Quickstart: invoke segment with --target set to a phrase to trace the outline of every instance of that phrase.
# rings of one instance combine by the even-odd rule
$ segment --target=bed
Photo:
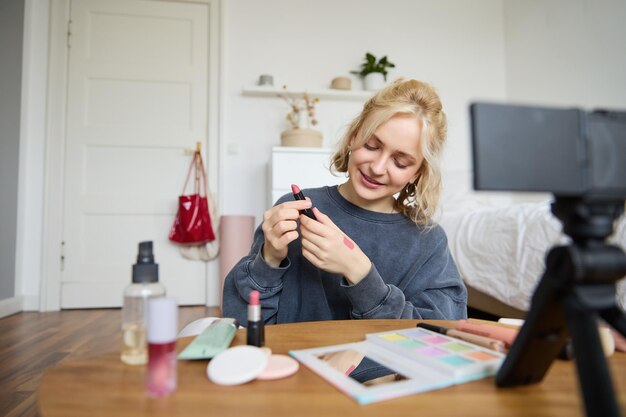
[[[551,214],[549,196],[544,194],[542,202],[517,202],[514,195],[501,193],[478,193],[469,191],[469,185],[445,188],[446,181],[444,176],[444,192],[442,198],[442,209],[437,220],[446,231],[450,249],[468,289],[468,305],[473,308],[496,316],[522,318],[529,307],[532,294],[544,270],[546,253],[553,245],[569,243],[569,238],[561,232],[561,223]],[[607,241],[626,249],[626,215],[615,222],[613,235]],[[626,309],[626,278],[617,283],[617,301],[622,309]]]

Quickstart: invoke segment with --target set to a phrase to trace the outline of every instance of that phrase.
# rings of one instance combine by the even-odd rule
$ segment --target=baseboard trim
[[[18,296],[19,297],[7,298],[9,299],[0,300],[0,318],[2,318],[22,311],[22,297]]]

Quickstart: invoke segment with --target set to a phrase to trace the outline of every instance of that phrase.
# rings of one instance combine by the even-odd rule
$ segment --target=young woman
[[[466,319],[467,293],[448,248],[446,234],[432,219],[440,194],[440,174],[437,161],[446,136],[446,119],[439,96],[430,85],[416,80],[398,80],[383,89],[367,101],[362,112],[351,124],[332,160],[332,170],[348,173],[348,181],[338,186],[302,190],[308,200],[295,201],[291,194],[280,197],[275,206],[264,212],[263,221],[256,232],[250,254],[238,262],[225,279],[223,298],[223,316],[237,318],[245,327],[249,294],[253,290],[259,290],[265,323],[278,323],[340,319],[403,318],[428,319]],[[305,208],[312,208],[316,221],[299,213]]]

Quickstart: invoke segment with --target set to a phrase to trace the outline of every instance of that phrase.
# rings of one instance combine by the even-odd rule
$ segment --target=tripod
[[[605,240],[613,231],[613,222],[624,212],[624,201],[591,199],[583,197],[556,197],[551,209],[553,213],[563,224],[563,231],[573,239],[570,245],[551,248],[546,259],[546,269],[534,294],[526,320],[499,371],[496,377],[496,385],[503,387],[540,382],[553,361],[571,336],[586,413],[588,417],[619,417],[620,413],[611,378],[600,341],[597,326],[598,315],[626,337],[626,317],[616,304],[615,283],[626,275],[626,254],[618,247],[606,244]]]

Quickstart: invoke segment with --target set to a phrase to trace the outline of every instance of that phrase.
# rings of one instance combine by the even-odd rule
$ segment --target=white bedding
[[[551,214],[548,202],[516,204],[497,208],[477,208],[458,210],[444,210],[438,221],[446,231],[451,251],[461,274],[468,285],[506,304],[524,311],[528,310],[532,294],[544,270],[546,251],[555,244],[568,242],[568,238],[561,232],[561,223]],[[608,239],[626,249],[626,217],[622,216],[616,223],[615,233]],[[622,279],[617,285],[618,301],[622,308],[626,309],[626,279]]]

